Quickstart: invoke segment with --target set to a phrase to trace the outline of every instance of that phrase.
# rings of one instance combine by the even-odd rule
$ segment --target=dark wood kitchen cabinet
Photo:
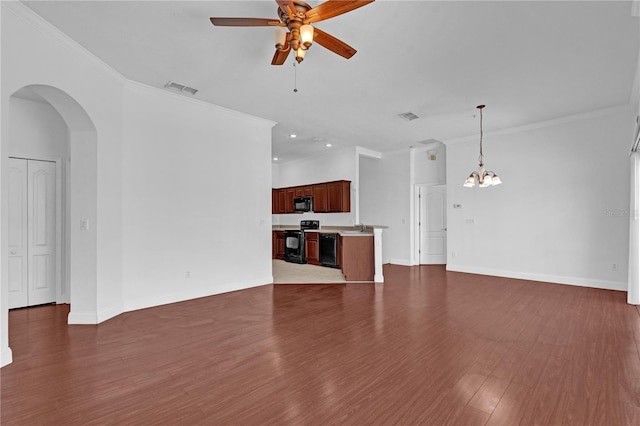
[[[319,247],[318,232],[305,232],[305,247],[306,259],[307,263],[316,265],[320,265],[319,256]]]
[[[272,189],[272,214],[279,214],[278,201],[278,190],[276,189]]]
[[[293,205],[293,201],[295,194],[295,188],[291,187],[292,188],[286,188],[278,189],[278,212],[281,214],[294,213]]]
[[[301,186],[295,187],[295,197],[313,196],[313,191],[312,186],[308,185],[309,186]]]
[[[327,184],[316,184],[312,186],[313,198],[313,209],[315,213],[327,213]]]
[[[336,182],[330,182],[326,184],[327,188],[327,212],[350,212],[350,181],[338,181]]]
[[[339,243],[339,258],[342,271],[347,281],[374,281],[374,236],[341,236]]]
[[[351,195],[350,186],[351,182],[344,180],[301,186],[273,189],[272,196],[272,214],[281,214],[294,213],[293,204],[294,197],[309,196],[313,196],[313,211],[316,213],[325,213],[350,212],[350,201]]]
[[[285,242],[284,231],[273,231],[272,235],[272,259],[278,259],[283,260],[285,253]]]

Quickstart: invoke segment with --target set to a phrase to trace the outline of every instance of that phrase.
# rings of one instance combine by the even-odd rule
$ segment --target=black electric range
[[[319,221],[317,220],[302,220],[300,223],[300,230],[285,230],[284,234],[285,240],[285,251],[284,260],[288,262],[299,263],[303,264],[306,263],[304,234],[305,230],[316,230],[320,228]]]

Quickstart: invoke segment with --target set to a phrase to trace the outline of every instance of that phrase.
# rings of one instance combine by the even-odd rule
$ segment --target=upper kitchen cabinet
[[[277,210],[279,214],[293,213],[293,201],[295,194],[295,188],[291,187],[292,188],[282,188],[277,190],[278,194],[278,200],[277,202],[278,208]]]
[[[338,181],[336,182],[331,182],[327,183],[327,212],[350,212],[350,181]]]
[[[303,186],[295,187],[295,197],[313,196],[313,189],[311,185],[307,185],[309,186]]]
[[[302,186],[274,189],[272,193],[273,213],[281,214],[294,213],[293,204],[293,199],[296,197],[313,196],[313,213],[327,213],[350,212],[350,181],[342,180]]]
[[[324,213],[328,211],[327,194],[327,185],[323,183],[324,184],[317,184],[313,185],[312,189],[313,195],[313,211],[317,213]]]
[[[279,214],[279,210],[278,195],[279,191],[276,189],[272,189],[272,214]]]

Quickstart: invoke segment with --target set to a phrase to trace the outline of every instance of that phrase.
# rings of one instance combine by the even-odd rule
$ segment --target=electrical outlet
[[[614,270],[614,271],[619,269],[619,264],[615,263],[612,263],[611,265],[611,269]]]
[[[454,258],[457,256],[457,252],[455,251],[451,251],[451,257]]]
[[[185,278],[189,278],[191,277],[190,272],[191,271],[186,271],[185,274]]]

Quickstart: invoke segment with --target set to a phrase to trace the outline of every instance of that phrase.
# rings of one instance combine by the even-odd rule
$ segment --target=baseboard
[[[406,259],[390,259],[389,262],[391,264],[403,266],[413,266],[410,260]]]
[[[0,367],[3,367],[7,365],[12,363],[13,359],[12,358],[12,352],[11,348],[7,347],[0,351]]]
[[[126,302],[124,306],[124,312],[126,312],[174,303],[231,292],[266,285],[273,283],[273,278],[270,276],[261,279],[245,281],[217,286],[213,289],[201,289],[187,293],[159,295],[151,297],[147,297]]]
[[[519,279],[542,282],[595,288],[620,291],[627,291],[627,282],[596,280],[578,277],[572,277],[511,271],[491,268],[473,267],[461,265],[447,264],[447,271],[470,273],[474,274],[495,276]]]
[[[110,319],[124,312],[122,308],[120,307],[114,307],[98,312],[97,317],[98,324],[99,323],[101,323]]]
[[[67,324],[86,325],[93,325],[98,324],[98,316],[96,312],[87,312],[83,313],[71,312],[68,315]],[[70,308],[73,309],[73,304]]]

